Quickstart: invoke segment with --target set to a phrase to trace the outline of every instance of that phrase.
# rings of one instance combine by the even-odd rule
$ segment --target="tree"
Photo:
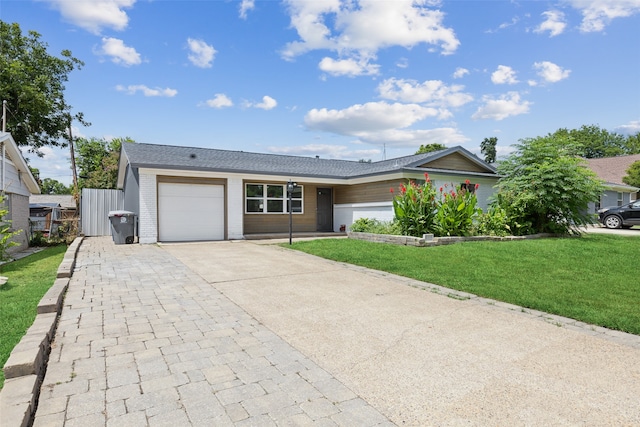
[[[630,165],[626,172],[628,174],[622,178],[623,182],[631,186],[640,188],[640,161],[636,161]]]
[[[65,195],[72,194],[72,190],[73,190],[72,186],[67,186],[60,182],[54,179],[49,178],[45,178],[40,186],[41,192],[43,194],[53,194],[60,195],[64,194]]]
[[[571,139],[555,135],[522,140],[515,146],[516,150],[498,166],[498,173],[503,176],[498,182],[498,194],[495,201],[511,215],[510,221],[519,227],[521,234],[536,233],[579,234],[578,227],[592,223],[594,219],[587,213],[588,203],[597,201],[604,190],[603,184],[591,170],[584,164],[584,160],[576,155],[582,148]]]
[[[614,132],[612,133],[595,125],[584,125],[577,129],[571,129],[561,128],[548,136],[567,138],[578,144],[580,148],[577,154],[586,158],[595,158],[610,157],[637,153],[638,147],[634,147],[630,138],[626,138],[622,135]]]
[[[11,132],[18,145],[29,145],[31,151],[40,154],[40,148],[47,146],[66,146],[67,131],[73,118],[85,126],[89,124],[84,121],[82,113],[71,114],[72,107],[66,101],[64,95],[65,88],[64,84],[68,79],[68,75],[75,69],[80,69],[84,64],[67,50],[61,51],[61,58],[50,55],[47,51],[48,45],[40,40],[40,34],[31,30],[25,37],[17,23],[10,24],[0,20],[0,93],[7,102],[9,113],[7,117],[7,130]]]
[[[481,153],[485,156],[484,161],[488,163],[496,163],[497,152],[496,147],[498,141],[497,137],[491,137],[489,138],[485,138],[481,143]]]
[[[79,178],[78,182],[79,188],[115,189],[117,185],[118,163],[119,159],[120,149],[122,142],[136,142],[127,137],[125,138],[115,138],[110,141],[104,139],[90,138],[91,139],[80,138],[74,141],[76,153],[76,162],[79,172]]]
[[[435,151],[443,150],[447,148],[445,145],[437,143],[431,143],[433,144],[429,144],[421,145],[415,154],[420,154],[427,153]]]

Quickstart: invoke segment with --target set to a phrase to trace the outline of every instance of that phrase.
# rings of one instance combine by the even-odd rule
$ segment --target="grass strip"
[[[0,288],[0,367],[4,366],[11,352],[32,324],[37,313],[37,306],[44,295],[54,282],[56,277],[58,268],[66,251],[66,246],[51,247],[16,261],[0,266],[0,274],[9,278],[8,282]],[[5,379],[2,371],[0,371],[0,390],[3,386]]]
[[[420,248],[346,239],[329,239],[295,242],[292,248],[322,257],[396,274],[520,306],[575,319],[588,323],[640,335],[640,283],[636,268],[640,251],[640,238],[598,234],[586,234],[579,238],[558,238],[493,242],[466,242],[443,246]]]

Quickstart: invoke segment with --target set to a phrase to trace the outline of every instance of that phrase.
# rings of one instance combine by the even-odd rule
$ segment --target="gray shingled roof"
[[[141,168],[148,168],[249,173],[269,174],[331,178],[350,178],[414,168],[427,162],[454,152],[459,152],[485,165],[491,172],[492,168],[461,147],[454,147],[434,152],[407,156],[371,163],[364,163],[353,161],[256,153],[202,148],[134,143],[122,143],[122,150],[132,167]]]

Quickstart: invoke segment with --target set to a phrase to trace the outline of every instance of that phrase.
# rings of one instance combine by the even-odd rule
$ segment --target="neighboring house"
[[[593,170],[601,180],[605,182],[606,191],[601,197],[599,203],[591,203],[589,206],[589,212],[594,213],[602,207],[621,206],[637,199],[639,189],[625,184],[622,180],[630,166],[635,162],[640,160],[640,154],[602,158],[586,159],[589,168]]]
[[[19,149],[10,133],[0,132],[0,189],[6,197],[5,203],[8,213],[4,219],[11,221],[11,231],[21,231],[12,239],[19,244],[11,248],[9,252],[19,251],[28,247],[29,239],[29,195],[41,193],[39,187]]]
[[[124,189],[124,209],[136,213],[139,221],[138,234],[140,243],[179,241],[243,239],[252,235],[288,232],[289,221],[287,193],[287,181],[296,182],[298,186],[292,194],[293,232],[338,232],[349,228],[354,220],[363,217],[391,220],[393,216],[391,189],[398,190],[399,184],[410,180],[423,181],[426,171],[436,187],[458,185],[467,181],[480,186],[477,192],[480,207],[485,208],[498,177],[495,169],[462,147],[369,163],[350,161],[197,148],[131,143],[122,143],[117,187]]]
[[[40,231],[46,235],[55,234],[57,227],[62,224],[62,220],[75,218],[77,215],[76,203],[73,195],[59,195],[40,194],[36,195],[31,195],[29,199],[29,210],[30,232]]]

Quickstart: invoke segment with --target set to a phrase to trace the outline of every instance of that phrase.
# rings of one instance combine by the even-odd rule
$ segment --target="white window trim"
[[[246,182],[244,188],[245,192],[244,199],[244,212],[248,215],[288,215],[287,207],[288,203],[287,184],[262,183],[258,182]],[[272,200],[283,200],[283,212],[268,212],[264,211],[260,212],[249,212],[247,209],[247,200],[263,200],[263,209],[266,209],[267,201]],[[247,196],[247,185],[258,185],[263,187],[263,197],[251,197]],[[283,187],[283,198],[267,197],[267,186],[279,186]],[[295,201],[300,200],[301,208],[300,212],[293,212],[292,215],[299,215],[304,214],[304,186],[299,184],[296,188],[300,188],[301,194],[301,198],[292,198],[292,202]]]

